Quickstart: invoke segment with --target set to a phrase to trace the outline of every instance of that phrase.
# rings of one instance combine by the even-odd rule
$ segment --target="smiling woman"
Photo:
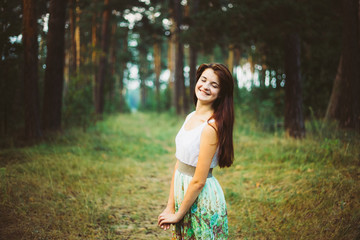
[[[223,191],[218,181],[212,174],[213,167],[230,167],[233,162],[233,142],[232,135],[234,119],[233,100],[234,81],[230,72],[223,64],[201,64],[198,69],[196,75],[197,81],[194,93],[194,102],[196,106],[196,110],[188,115],[176,138],[176,155],[177,160],[172,179],[167,207],[158,217],[158,225],[165,230],[169,229],[171,224],[175,224],[173,239],[228,239],[228,225],[227,210]]]
[[[219,85],[219,80],[213,69],[209,68],[205,69],[200,78],[197,82],[196,86],[195,91],[197,98],[203,100],[201,101],[209,102],[213,102],[218,96],[219,90],[220,92]]]

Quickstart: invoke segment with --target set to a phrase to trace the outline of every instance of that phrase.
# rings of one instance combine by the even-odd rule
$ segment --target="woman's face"
[[[195,88],[195,93],[198,100],[204,103],[210,103],[214,102],[217,98],[219,94],[220,90],[220,82],[217,75],[215,73],[213,69],[209,68],[208,68],[203,71],[203,72],[197,82]]]

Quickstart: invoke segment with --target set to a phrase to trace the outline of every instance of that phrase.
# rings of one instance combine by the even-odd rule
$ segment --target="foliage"
[[[196,0],[192,1],[182,1],[184,16],[180,40],[184,43],[186,47],[190,44],[198,50],[198,63],[214,61],[226,63],[229,55],[229,45],[240,51],[240,65],[247,61],[257,64],[270,72],[275,71],[278,77],[284,73],[284,34],[295,29],[301,35],[301,66],[303,85],[304,114],[308,118],[312,118],[310,108],[317,119],[323,116],[327,105],[340,56],[341,39],[340,2],[335,0],[308,1],[278,0],[273,1],[227,0]],[[171,1],[160,0],[144,1],[118,1],[110,0],[109,5],[112,11],[111,21],[117,23],[117,30],[114,36],[116,48],[116,60],[114,70],[107,78],[105,89],[106,100],[105,107],[107,113],[119,110],[121,101],[117,93],[116,79],[123,75],[130,81],[126,63],[139,66],[140,78],[144,81],[154,81],[153,50],[153,42],[160,42],[162,46],[161,57],[161,66],[163,70],[168,68],[168,40],[171,35]],[[7,1],[0,1],[2,31],[0,42],[2,56],[0,63],[2,78],[0,85],[0,134],[15,135],[23,126],[22,94],[24,90],[21,81],[22,45],[19,40],[15,42],[9,38],[19,37],[21,30],[21,0]],[[92,19],[94,15],[97,23],[97,39],[99,44],[101,32],[101,14],[104,2],[85,0],[76,3],[81,11],[79,22],[81,45],[81,63],[78,79],[68,83],[72,86],[84,81],[89,83],[96,71],[96,65],[90,64],[93,51],[100,55],[99,46],[92,47]],[[271,126],[280,121],[283,114],[283,87],[270,88],[258,88],[253,85],[249,93],[242,89],[236,89],[236,105],[242,105],[242,109],[248,108],[248,112],[254,111],[258,119],[263,120],[264,126]],[[87,86],[69,89],[69,95],[63,100],[66,106],[63,118],[67,126],[71,122],[85,126],[92,121],[90,106],[92,101],[91,84]],[[41,28],[39,39],[39,81],[40,96],[42,92],[42,81],[46,56],[46,46],[45,15],[48,11],[46,1],[38,0],[38,28]],[[144,84],[148,94],[140,110],[153,110],[157,104],[165,111],[171,108],[170,86],[166,86],[159,103],[155,103],[153,96],[154,85]],[[132,30],[126,14],[141,14],[141,19],[137,21]],[[69,25],[67,25],[66,39],[68,51],[70,51]],[[188,48],[185,48],[185,64],[187,62]],[[127,48],[125,44],[134,42],[138,43]],[[124,106],[122,110],[127,111],[129,107]],[[75,119],[78,115],[81,119]],[[196,9],[192,10],[196,4]]]
[[[17,37],[21,32],[22,23],[20,1],[8,1],[2,0],[0,3],[0,24],[1,28],[0,33],[0,47],[1,51],[0,68],[1,77],[0,86],[0,135],[7,135],[12,133],[18,129],[22,124],[23,115],[22,102],[22,97],[23,85],[21,72],[19,67],[22,62],[22,45],[20,41]]]
[[[269,87],[258,87],[251,90],[253,91],[248,91],[245,89],[240,89],[238,93],[239,95],[235,102],[235,108],[242,113],[240,114],[246,116],[245,118],[249,118],[259,127],[266,131],[272,132],[277,131],[283,127],[283,122],[282,117],[284,106],[284,92],[282,88],[277,91]],[[244,116],[240,117],[241,120]]]
[[[63,121],[66,126],[81,126],[84,130],[95,120],[94,117],[93,99],[92,98],[93,90],[90,76],[83,75],[79,75],[75,77],[72,77],[66,87],[64,99],[63,110]]]
[[[146,103],[145,107],[140,104],[139,109],[140,111],[149,112],[154,112],[158,111],[163,112],[169,111],[171,107],[171,91],[168,87],[165,89],[160,91],[160,101],[158,102],[156,101],[154,89],[147,87],[147,92],[148,94]]]

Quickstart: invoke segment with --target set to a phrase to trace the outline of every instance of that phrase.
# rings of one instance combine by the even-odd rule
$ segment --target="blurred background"
[[[188,113],[193,107],[193,93],[196,67],[203,63],[218,62],[226,64],[232,72],[235,80],[235,107],[255,114],[256,119],[268,127],[284,126],[290,136],[299,137],[305,136],[304,118],[335,119],[345,128],[359,129],[359,20],[359,2],[352,0],[337,1],[281,0],[272,1],[228,0],[130,0],[71,0],[65,1],[27,0],[1,0],[1,32],[0,135],[5,136],[18,136],[33,139],[48,131],[58,130],[73,125],[82,126],[85,130],[92,122],[102,118],[103,114],[136,111],[171,111],[175,114]]]
[[[196,68],[202,63],[219,62],[228,66],[235,80],[234,163],[232,167],[213,171],[224,191],[228,209],[230,239],[360,239],[360,58],[360,0],[180,0],[0,0],[0,239],[169,239],[172,233],[162,231],[157,225],[157,216],[165,207],[175,160],[175,137],[187,113],[194,109],[193,98]]]

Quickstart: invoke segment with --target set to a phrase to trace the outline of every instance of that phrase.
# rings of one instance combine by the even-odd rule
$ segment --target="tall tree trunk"
[[[69,79],[70,71],[69,73],[70,59],[70,52],[68,51],[66,45],[65,47],[65,55],[64,72],[64,92],[63,90],[64,98],[67,95],[69,83],[70,77]],[[66,40],[65,41],[66,43]]]
[[[139,67],[140,85],[141,105],[142,109],[146,109],[147,105],[146,103],[147,95],[147,91],[145,82],[147,77],[147,64],[148,66],[147,57],[147,50],[145,46],[143,46],[139,48]]]
[[[23,35],[24,57],[23,80],[24,78],[24,100],[25,134],[25,138],[30,139],[37,138],[41,136],[39,105],[38,75],[38,44],[37,40],[38,34],[38,30],[36,14],[37,0],[23,0]]]
[[[104,86],[106,73],[108,65],[107,56],[108,56],[109,46],[109,23],[110,15],[109,4],[109,0],[104,0],[104,9],[102,17],[102,21],[101,44],[101,50],[102,52],[100,57],[98,73],[95,84],[95,112],[100,118],[104,110]]]
[[[176,27],[174,26],[175,24],[172,24],[171,29],[170,28],[171,33],[170,37],[168,41],[168,69],[170,73],[168,83],[169,81],[168,87],[171,94],[171,99],[168,100],[172,103],[169,105],[176,109],[175,84],[175,57],[176,47],[175,30]],[[174,19],[173,21],[171,21],[174,23]]]
[[[300,70],[300,36],[296,33],[291,33],[286,36],[285,43],[285,72],[286,76],[285,89],[285,128],[287,135],[296,138],[301,138],[305,137],[305,129],[302,110],[302,86]]]
[[[180,115],[181,114],[183,113],[183,101],[184,103],[183,94],[183,70],[182,72],[183,66],[183,58],[182,60],[183,53],[182,44],[177,42],[176,46],[176,50],[175,69],[175,87],[175,101],[176,113]]]
[[[266,72],[265,65],[263,65],[261,70],[259,72],[259,84],[261,88],[264,88],[265,86],[265,82]]]
[[[347,128],[354,128],[360,131],[360,73],[359,69],[360,63],[360,58],[359,15],[359,0],[343,0],[343,26],[342,53],[336,77],[334,81],[333,88],[326,115],[326,119],[334,119],[339,120],[340,127]]]
[[[175,98],[176,104],[175,102],[176,112],[178,115],[182,114],[185,109],[186,94],[184,82],[184,76],[183,72],[184,64],[183,60],[184,54],[183,44],[181,43],[180,38],[181,29],[180,28],[182,21],[182,6],[179,0],[174,0],[174,16],[176,28],[175,35],[176,41],[175,64]]]
[[[195,44],[190,44],[189,59],[189,65],[190,69],[189,73],[190,87],[190,97],[189,101],[193,102],[193,99],[195,90],[196,80],[197,82],[196,75],[197,57],[198,53],[197,52],[197,48],[193,45]],[[199,2],[198,0],[194,0],[190,2],[190,15],[192,16],[196,14],[198,12]]]
[[[339,100],[341,83],[342,76],[341,78],[342,64],[342,57],[340,57],[340,59],[338,67],[336,76],[334,80],[332,91],[330,98],[325,116],[326,121],[327,120],[334,119],[339,119],[340,113],[339,111],[340,107],[338,104],[339,104]]]
[[[161,65],[161,45],[159,42],[155,42],[153,47],[154,53],[154,59],[155,77],[155,94],[157,110],[159,113],[160,109],[160,83]]]
[[[92,90],[93,96],[94,101],[95,103],[97,88],[94,86],[96,86],[96,82],[98,66],[97,46],[98,43],[97,38],[97,25],[98,27],[97,18],[97,13],[93,13],[92,18],[92,24],[91,28],[92,32],[91,32],[92,56],[92,71],[93,73],[92,78],[93,92]]]
[[[359,4],[359,0],[343,0],[343,17],[344,21],[343,26],[343,45],[342,45],[341,86],[339,101],[339,109],[340,113],[339,120],[340,126],[347,128],[355,128],[360,131],[360,101],[359,97],[360,87],[360,74],[359,69],[360,63],[359,54],[359,34],[358,29],[359,19],[358,21]]]
[[[190,69],[189,73],[190,87],[190,97],[189,101],[193,102],[192,101],[194,96],[195,90],[196,81],[197,81],[196,77],[197,55],[197,49],[194,47],[190,45],[189,60]]]
[[[116,76],[115,69],[116,60],[117,46],[117,41],[116,36],[117,24],[115,23],[113,23],[111,29],[111,37],[110,60],[110,71],[111,77],[108,79],[109,83],[109,92],[110,100],[111,102],[115,100],[115,74]]]
[[[76,16],[75,33],[76,53],[76,73],[78,74],[80,71],[81,58],[80,47],[80,15],[81,13],[79,5],[79,0],[76,0],[76,9],[75,7],[76,12]]]
[[[240,66],[241,52],[240,48],[236,47],[234,51],[234,67]],[[233,74],[235,82],[235,85],[237,88],[235,92],[236,95],[236,91],[238,91],[240,87],[239,86],[238,81],[239,75],[238,77],[237,72],[233,73]]]
[[[232,74],[233,74],[234,62],[234,44],[229,44],[229,46],[228,51],[229,49],[227,64],[229,69],[231,73]]]
[[[77,58],[76,44],[75,35],[76,20],[75,11],[76,5],[75,0],[70,0],[69,9],[69,19],[70,39],[70,52],[71,52],[69,61],[69,71],[70,75],[75,75],[77,70],[76,60]]]
[[[360,93],[359,95],[360,89],[360,69],[357,67],[355,67],[356,71],[356,78],[354,79],[355,85],[353,89],[353,93],[354,101],[355,103],[353,107],[354,111],[355,127],[355,128],[359,133],[360,131]],[[357,5],[358,12],[357,13],[357,40],[358,45],[357,46],[357,66],[360,66],[360,0],[358,0]]]
[[[118,80],[119,81],[117,85],[118,87],[119,85],[119,107],[120,112],[123,112],[125,109],[125,100],[123,94],[124,96],[124,74],[126,67],[127,63],[123,58],[122,61],[120,64],[120,70]],[[128,29],[126,29],[126,32],[124,37],[122,47],[123,45],[122,52],[125,54],[127,54],[128,48]]]
[[[95,13],[93,13],[92,18],[91,35],[92,53],[92,61],[93,65],[96,65],[96,61],[97,53],[96,55],[97,39],[97,14]]]
[[[61,126],[61,118],[62,98],[63,86],[64,82],[65,40],[64,38],[65,34],[66,0],[50,0],[50,9],[49,28],[48,35],[47,54],[44,87],[43,105],[42,120],[43,120],[42,125],[44,130],[60,130]]]
[[[181,87],[182,97],[182,101],[181,105],[183,106],[182,112],[187,113],[189,110],[189,101],[188,92],[185,83],[185,79],[183,70],[184,68],[184,45],[179,43],[178,47],[179,55],[178,53],[179,69],[179,76]]]

